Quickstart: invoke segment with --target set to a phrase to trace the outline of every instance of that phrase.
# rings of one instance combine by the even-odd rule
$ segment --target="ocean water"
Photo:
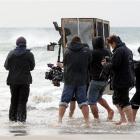
[[[18,136],[33,135],[56,134],[60,134],[64,133],[69,134],[95,134],[93,133],[102,134],[117,134],[132,133],[132,134],[136,133],[140,134],[140,113],[138,113],[137,122],[135,126],[115,126],[113,122],[106,122],[107,112],[99,104],[99,109],[100,113],[101,123],[98,124],[93,121],[93,117],[90,112],[90,118],[91,128],[85,128],[83,124],[82,114],[77,106],[73,119],[69,119],[68,114],[68,108],[64,118],[63,125],[59,126],[57,125],[58,115],[58,107],[63,87],[63,84],[61,84],[61,87],[54,87],[50,81],[44,79],[45,74],[44,74],[47,69],[47,63],[56,63],[57,59],[57,53],[58,49],[56,48],[54,52],[48,52],[46,47],[49,42],[55,42],[59,39],[59,35],[54,29],[42,28],[0,28],[0,135],[13,135]],[[29,99],[28,104],[28,114],[27,123],[23,125],[18,123],[10,123],[8,119],[8,113],[10,102],[10,93],[9,88],[6,84],[6,80],[8,72],[3,67],[5,59],[8,53],[11,49],[15,48],[15,39],[20,36],[26,36],[28,44],[27,45],[32,51],[34,53],[36,62],[36,68],[32,73],[33,79],[33,83],[31,86],[31,90]],[[137,52],[137,49],[140,45],[140,28],[111,28],[111,34],[115,34],[119,35],[126,44],[134,53],[134,58],[138,60],[140,58]],[[114,121],[117,121],[119,118],[116,108],[113,106],[112,102],[111,95],[104,95],[103,97],[107,100],[113,109],[114,109],[115,113]],[[134,94],[135,90],[134,88],[130,93],[130,98]]]

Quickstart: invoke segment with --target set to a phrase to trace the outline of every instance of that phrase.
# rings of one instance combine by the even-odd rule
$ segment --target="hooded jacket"
[[[91,54],[90,50],[86,47],[82,46],[84,45],[80,43],[71,43],[66,50],[64,56],[64,82],[66,85],[70,85],[77,86],[86,85],[87,83],[88,75],[88,71],[89,65],[91,61]]]
[[[136,91],[139,91],[138,93],[140,93],[140,65],[140,61],[135,61],[135,69],[136,83]]]
[[[21,47],[17,47],[9,53],[7,57],[4,65],[5,69],[9,71],[8,77],[7,80],[7,84],[10,85],[17,85],[26,84],[30,84],[32,83],[32,79],[30,71],[32,71],[34,69],[35,65],[34,55],[30,52],[31,51],[25,48],[27,47],[23,46],[19,46]]]
[[[124,44],[118,36],[116,46],[117,46],[113,51],[113,55],[111,60],[110,67],[112,70],[112,87],[113,89],[130,88],[132,85],[132,74],[130,70],[130,65],[133,61],[133,56],[132,51],[128,48],[126,47],[125,42]]]
[[[101,75],[102,69],[103,71],[103,65],[102,67],[101,61],[107,57],[109,58],[111,57],[111,53],[108,49],[104,47],[104,41],[102,37],[98,37],[94,38],[92,42],[93,46],[94,50],[93,48],[92,57],[92,62],[90,68],[90,73],[92,80],[99,81],[105,81],[108,79],[102,76]]]

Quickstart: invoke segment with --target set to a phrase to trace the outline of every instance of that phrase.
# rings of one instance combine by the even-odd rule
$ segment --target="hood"
[[[82,48],[83,50],[83,45],[80,43],[69,43],[71,44],[67,47],[72,51],[77,52],[81,50]]]
[[[124,42],[121,42],[123,41],[119,38],[121,37],[117,37],[116,39],[116,43],[117,47],[125,47],[126,46]]]
[[[93,37],[92,44],[94,49],[100,49],[104,48],[104,41],[103,37],[99,36],[94,38]]]
[[[16,56],[20,56],[24,54],[28,51],[31,51],[25,48],[27,47],[21,47],[17,46],[14,50],[14,52],[13,52]]]

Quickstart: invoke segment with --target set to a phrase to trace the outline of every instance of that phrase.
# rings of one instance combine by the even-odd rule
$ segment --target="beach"
[[[59,127],[57,126],[58,116],[58,107],[61,95],[63,88],[63,82],[60,87],[54,87],[50,81],[45,79],[45,73],[47,69],[48,71],[47,64],[50,63],[56,63],[57,60],[58,48],[56,47],[54,52],[48,52],[46,46],[51,41],[58,41],[60,36],[54,29],[50,28],[14,28],[1,28],[0,31],[0,78],[0,132],[0,139],[2,139],[2,136],[6,136],[5,139],[11,138],[15,138],[15,136],[23,136],[23,138],[36,138],[47,139],[47,137],[51,139],[55,139],[56,137],[62,139],[66,137],[70,138],[74,135],[75,137],[79,137],[88,139],[96,137],[101,135],[101,138],[104,138],[104,134],[107,138],[107,135],[116,137],[120,135],[127,135],[127,137],[140,134],[140,112],[138,112],[137,122],[135,126],[133,127],[128,126],[116,127],[113,122],[107,122],[107,113],[99,104],[99,114],[102,122],[98,124],[94,122],[92,115],[90,111],[90,120],[91,128],[85,128],[84,126],[82,114],[80,110],[77,105],[73,118],[69,119],[68,115],[69,111],[68,108],[64,117],[63,124]],[[10,102],[10,92],[9,88],[6,84],[6,80],[8,72],[3,67],[5,59],[8,53],[11,49],[15,48],[15,39],[20,35],[27,37],[28,47],[35,55],[36,65],[35,69],[32,73],[33,79],[33,83],[31,86],[31,90],[29,99],[27,107],[28,111],[28,115],[26,124],[24,125],[16,123],[10,123],[8,119],[9,108]],[[138,60],[139,58],[137,53],[137,49],[139,45],[140,32],[140,28],[111,28],[111,33],[115,33],[121,36],[121,37],[125,42],[128,47],[132,50],[134,54],[134,58]],[[115,113],[114,121],[119,121],[119,116],[116,107],[112,103],[112,96],[107,94],[102,96],[105,98],[113,109],[114,109]],[[130,99],[135,92],[135,89],[130,91]],[[62,134],[64,137],[60,138]]]

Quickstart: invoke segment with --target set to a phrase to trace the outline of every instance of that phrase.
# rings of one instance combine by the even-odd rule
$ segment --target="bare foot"
[[[115,125],[118,125],[127,124],[127,121],[118,121],[120,122],[116,122]]]
[[[111,110],[108,112],[108,116],[107,121],[112,121],[114,116],[114,112],[115,111]]]
[[[89,120],[87,120],[86,122],[85,120],[84,127],[86,128],[90,128],[91,126]]]
[[[73,113],[71,112],[69,112],[69,118],[73,118]]]
[[[100,119],[98,118],[94,118],[94,123],[100,123]]]
[[[130,126],[135,126],[137,124],[134,122],[128,122],[127,125]]]
[[[58,124],[62,124],[62,119],[59,118],[58,123]]]

